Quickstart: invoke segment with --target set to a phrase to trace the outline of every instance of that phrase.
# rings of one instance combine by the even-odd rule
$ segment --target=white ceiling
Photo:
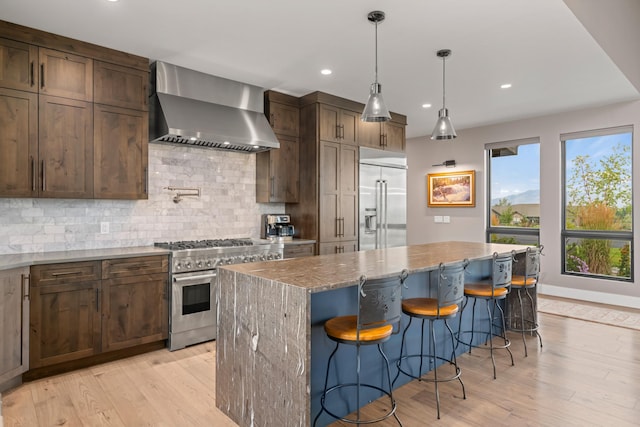
[[[408,116],[407,136],[412,137],[431,134],[442,101],[442,61],[436,57],[436,50],[447,48],[453,52],[446,64],[446,101],[454,126],[459,129],[640,98],[639,93],[561,0],[320,0],[124,0],[114,3],[103,0],[2,0],[1,19],[108,47],[299,96],[318,90],[365,103],[374,75],[374,26],[365,18],[371,10],[384,10],[387,19],[378,27],[379,79],[389,109]],[[321,76],[321,68],[332,68],[332,76]],[[512,89],[500,90],[501,83],[512,83]],[[432,109],[422,109],[423,103],[432,103]]]

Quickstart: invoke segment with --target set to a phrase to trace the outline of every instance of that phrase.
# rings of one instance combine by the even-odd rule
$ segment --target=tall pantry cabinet
[[[294,219],[301,238],[317,240],[318,255],[356,251],[358,246],[358,175],[357,117],[356,112],[360,104],[320,92],[315,92],[300,98],[300,186],[299,203],[286,204],[286,210]]]

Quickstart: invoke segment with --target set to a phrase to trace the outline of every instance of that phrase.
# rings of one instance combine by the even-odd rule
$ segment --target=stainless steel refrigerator
[[[406,157],[403,153],[397,153],[360,147],[359,185],[359,250],[385,248],[406,245],[406,179],[407,174]]]

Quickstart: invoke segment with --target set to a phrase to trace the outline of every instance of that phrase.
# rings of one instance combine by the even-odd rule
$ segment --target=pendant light
[[[433,140],[447,140],[456,138],[457,135],[449,117],[448,110],[445,106],[445,59],[451,55],[451,50],[447,49],[442,49],[437,52],[437,57],[442,58],[443,64],[443,107],[439,110],[437,123],[432,133],[431,138]]]
[[[377,32],[378,24],[385,20],[385,13],[381,11],[371,11],[367,17],[369,21],[375,24],[375,80],[370,89],[370,94],[360,119],[365,122],[380,122],[389,121],[391,118],[390,114],[385,104],[381,91],[381,86],[378,82],[377,36]]]

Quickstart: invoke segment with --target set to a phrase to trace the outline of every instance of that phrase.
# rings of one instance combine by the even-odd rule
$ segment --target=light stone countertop
[[[390,277],[398,274],[405,268],[409,274],[436,269],[441,262],[447,264],[464,260],[477,261],[490,259],[494,252],[505,253],[514,250],[518,253],[526,251],[527,246],[523,245],[477,243],[473,242],[459,242],[451,241],[356,252],[308,257],[244,264],[238,264],[220,267],[233,271],[306,289],[311,293],[351,286],[357,283],[362,274],[371,279],[375,278]]]
[[[13,268],[26,267],[33,265],[85,261],[142,256],[163,255],[172,253],[168,250],[151,246],[141,246],[139,247],[125,247],[100,249],[78,250],[35,253],[17,254],[8,254],[0,255],[0,270],[8,270]]]

